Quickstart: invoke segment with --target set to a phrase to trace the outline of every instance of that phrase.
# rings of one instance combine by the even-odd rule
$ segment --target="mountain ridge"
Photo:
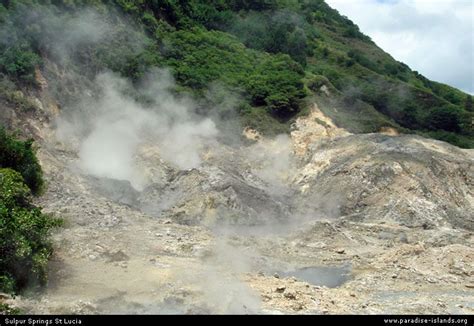
[[[0,19],[5,27],[0,47],[3,53],[0,59],[0,70],[4,75],[4,86],[0,95],[9,102],[22,101],[13,95],[15,88],[23,89],[34,84],[34,68],[49,60],[61,64],[70,64],[69,68],[90,76],[105,69],[112,70],[136,82],[152,67],[169,67],[179,85],[176,91],[192,93],[201,103],[200,107],[205,111],[211,108],[221,117],[237,117],[244,126],[249,126],[268,134],[287,132],[296,117],[307,112],[313,97],[323,102],[322,109],[340,126],[354,132],[376,132],[385,127],[395,128],[404,133],[415,133],[447,141],[465,148],[474,148],[472,126],[473,112],[471,96],[449,86],[431,81],[402,63],[398,62],[374,44],[355,24],[322,1],[289,1],[263,0],[251,2],[241,1],[135,1],[92,1],[53,1],[49,3],[34,1],[3,1],[0,8]],[[236,99],[229,104],[223,100],[229,97]],[[26,24],[27,28],[21,30],[16,27]],[[64,32],[57,31],[64,22]],[[92,40],[85,38],[86,34],[93,35]],[[217,85],[210,93],[209,85]]]

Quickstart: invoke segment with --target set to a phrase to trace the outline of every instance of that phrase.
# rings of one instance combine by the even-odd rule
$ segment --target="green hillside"
[[[250,125],[269,135],[288,131],[292,121],[315,100],[321,104],[322,108],[337,124],[354,132],[374,132],[383,127],[394,127],[404,133],[416,133],[443,140],[462,147],[474,148],[472,96],[446,85],[431,81],[381,50],[349,20],[320,0],[260,0],[256,1],[190,0],[115,0],[0,0],[0,19],[2,26],[0,37],[0,71],[2,75],[0,95],[6,101],[19,101],[14,95],[16,88],[35,87],[34,67],[43,65],[46,59],[80,73],[86,79],[108,68],[136,82],[152,67],[169,67],[180,86],[175,91],[190,93],[200,102],[202,111],[212,108],[223,118],[233,118],[237,115],[244,125]],[[61,29],[65,21],[78,20],[91,8],[113,28],[108,31],[107,39],[71,44],[68,60],[58,59],[55,44],[58,38],[55,32]],[[59,99],[66,93],[60,84],[57,89]],[[230,93],[235,99],[231,105],[225,102]],[[209,88],[216,89],[210,97]]]

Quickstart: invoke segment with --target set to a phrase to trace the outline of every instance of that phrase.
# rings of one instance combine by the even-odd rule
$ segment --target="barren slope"
[[[40,146],[39,156],[48,182],[48,191],[39,200],[45,211],[65,217],[66,225],[54,235],[56,253],[51,265],[51,280],[43,291],[17,297],[12,303],[31,313],[474,313],[474,237],[474,180],[473,153],[441,142],[414,136],[391,136],[379,134],[353,135],[337,127],[315,107],[310,115],[297,121],[290,139],[269,140],[261,138],[253,145],[232,147],[216,143],[202,153],[203,162],[199,168],[181,171],[164,162],[153,144],[144,144],[135,159],[153,182],[141,192],[134,190],[128,182],[86,176],[73,167],[78,158],[76,152],[57,141],[53,124],[54,106],[43,97],[44,115],[42,119],[15,118],[16,123],[23,123],[37,139]]]

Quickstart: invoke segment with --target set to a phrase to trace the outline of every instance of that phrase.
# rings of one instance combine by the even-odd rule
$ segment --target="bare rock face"
[[[129,181],[112,179],[103,177],[104,178],[93,177],[91,176],[89,180],[92,186],[100,193],[111,200],[118,203],[130,206],[135,206],[139,195],[138,191],[134,189]]]
[[[427,229],[445,227],[457,227],[472,230],[474,224],[474,159],[471,151],[457,148],[446,143],[411,135],[393,136],[381,134],[353,135],[338,128],[315,107],[309,117],[297,119],[289,144],[283,143],[275,147],[263,145],[266,140],[259,138],[259,152],[269,151],[261,160],[255,158],[256,152],[250,147],[231,148],[223,145],[210,154],[199,168],[187,171],[169,171],[166,182],[152,184],[140,194],[138,208],[143,209],[152,216],[169,218],[183,224],[201,224],[210,225],[217,223],[244,225],[261,225],[267,223],[290,223],[295,220],[314,221],[324,218],[346,217],[354,221],[395,223],[403,226]],[[261,164],[276,158],[276,162],[286,159],[279,153],[272,158],[271,153],[281,150],[281,146],[288,146],[291,151],[289,163],[284,166],[286,177],[280,179],[280,189],[276,190],[274,183],[281,171]],[[265,177],[269,174],[273,176],[272,181]]]
[[[313,202],[333,200],[339,211],[339,216],[349,216],[354,220],[395,222],[408,227],[438,228],[446,225],[472,230],[474,226],[474,159],[470,151],[460,149],[445,143],[409,135],[394,137],[378,134],[354,135],[311,144],[310,152],[306,155],[303,169],[299,171],[294,180],[294,185],[299,188],[301,195],[297,200],[303,208],[309,202]]]
[[[153,185],[144,190],[139,198],[140,205],[145,211],[153,216],[170,218],[178,223],[191,225],[202,224],[211,226],[215,224],[252,225],[259,225],[270,221],[277,222],[289,218],[289,201],[287,196],[274,196],[265,187],[265,183],[250,172],[245,171],[245,164],[238,161],[238,156],[243,154],[235,150],[234,154],[235,160],[207,162],[199,168],[186,171],[179,171],[172,175],[165,186],[159,185]]]
[[[335,125],[333,121],[322,113],[316,104],[314,104],[308,116],[298,118],[294,123],[291,134],[293,145],[294,154],[298,157],[305,156],[312,144],[322,140],[338,138],[338,137],[350,135],[345,129],[339,128]]]

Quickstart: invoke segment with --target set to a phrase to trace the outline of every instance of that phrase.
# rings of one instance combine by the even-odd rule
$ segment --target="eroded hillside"
[[[473,313],[474,270],[471,263],[474,258],[473,233],[473,153],[445,143],[414,136],[397,136],[382,134],[355,135],[337,127],[314,105],[309,116],[296,120],[291,135],[268,139],[250,130],[245,131],[251,140],[226,145],[218,140],[198,142],[199,165],[189,169],[182,169],[162,158],[156,138],[139,141],[132,160],[146,178],[143,188],[137,189],[128,181],[90,175],[85,168],[77,168],[82,156],[76,143],[58,136],[58,110],[46,87],[30,99],[44,107],[39,115],[12,119],[31,132],[38,141],[39,155],[48,186],[46,193],[38,201],[45,211],[65,218],[66,226],[54,235],[55,254],[50,267],[50,281],[43,291],[23,295],[9,302],[30,313]]]

